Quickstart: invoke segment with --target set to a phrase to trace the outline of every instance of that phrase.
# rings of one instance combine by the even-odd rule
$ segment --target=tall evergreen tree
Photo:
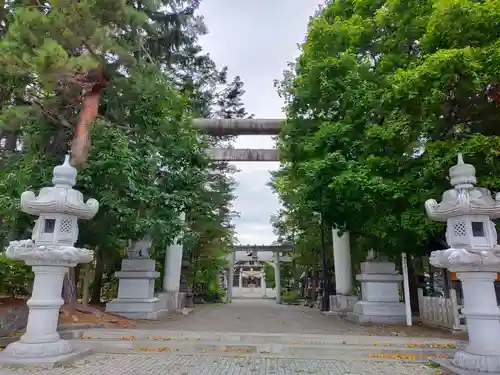
[[[93,196],[101,202],[101,210],[93,221],[82,226],[80,242],[96,249],[99,268],[95,274],[102,274],[103,264],[114,265],[113,259],[107,259],[131,239],[138,239],[150,233],[158,247],[164,248],[179,231],[178,213],[188,207],[196,207],[201,218],[198,227],[208,226],[207,219],[217,209],[217,220],[211,223],[217,230],[211,232],[211,241],[220,237],[225,238],[224,247],[232,241],[232,229],[229,222],[233,182],[229,169],[217,169],[206,157],[204,148],[215,142],[198,134],[190,127],[190,118],[200,116],[209,117],[220,95],[218,89],[226,84],[227,69],[217,70],[215,64],[201,49],[197,41],[199,36],[206,31],[201,18],[194,14],[199,2],[170,1],[154,2],[79,1],[60,0],[43,3],[30,0],[7,1],[1,15],[0,68],[0,121],[1,170],[0,195],[3,238],[8,240],[28,235],[31,228],[31,218],[18,212],[18,197],[26,188],[37,189],[50,183],[50,170],[68,152],[83,97],[94,85],[92,71],[104,71],[109,82],[102,94],[88,166],[84,166],[79,172],[79,188],[84,194]],[[210,195],[201,187],[214,181],[218,187]],[[96,288],[93,299],[99,300],[100,288]]]

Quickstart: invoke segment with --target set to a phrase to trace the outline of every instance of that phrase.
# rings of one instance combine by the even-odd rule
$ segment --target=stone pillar
[[[335,273],[336,293],[339,295],[344,295],[348,296],[352,294],[352,268],[351,263],[350,240],[349,232],[345,232],[343,235],[339,236],[339,231],[335,230],[332,231],[333,235],[333,245],[334,261]]]
[[[179,243],[182,239],[182,233],[177,237],[175,238],[173,244],[167,247],[165,257],[165,269],[163,283],[163,288],[164,292],[179,292],[181,273],[183,254],[183,245]],[[184,223],[185,219],[185,215],[183,212],[180,216],[181,223]]]
[[[275,275],[276,295],[276,302],[277,304],[281,304],[281,291],[280,264],[280,256],[279,252],[275,252]]]
[[[53,177],[53,187],[43,188],[37,198],[33,192],[24,192],[21,196],[20,206],[23,212],[33,215],[39,216],[36,221],[31,240],[11,241],[5,253],[10,259],[21,260],[31,266],[35,276],[31,297],[27,302],[29,313],[26,331],[19,341],[9,344],[0,355],[0,364],[9,364],[34,365],[51,367],[58,362],[75,359],[89,350],[74,350],[68,341],[61,339],[57,330],[60,308],[64,302],[61,297],[64,278],[70,267],[74,267],[79,263],[87,263],[93,260],[93,251],[73,247],[78,238],[78,219],[92,219],[100,207],[96,200],[90,199],[84,204],[82,193],[71,188],[76,184],[77,171],[69,164],[69,157],[67,155],[63,164],[54,168]]]
[[[233,295],[234,275],[235,251],[231,255],[229,266],[228,279],[227,298],[227,300],[230,304],[232,301]]]
[[[345,232],[343,235],[339,236],[339,231],[335,229],[332,230],[333,242],[334,265],[336,290],[336,295],[330,295],[330,313],[343,316],[352,311],[354,304],[360,299],[357,297],[352,295],[352,268],[351,261],[350,238],[349,232]]]
[[[242,284],[243,278],[243,268],[239,268],[239,284],[240,294],[242,291],[242,286],[243,282]]]
[[[157,294],[161,302],[162,308],[168,311],[175,311],[183,307],[183,302],[185,299],[185,294],[180,292],[181,273],[183,256],[183,246],[180,242],[182,239],[182,233],[175,238],[172,244],[167,247],[165,255],[165,259],[163,285],[163,292]],[[185,215],[183,212],[180,216],[180,220],[183,224],[185,221]]]
[[[395,264],[391,262],[375,261],[361,262],[361,274],[356,277],[361,283],[362,293],[362,300],[354,304],[352,312],[347,313],[347,319],[359,324],[404,324],[406,320],[405,309],[405,304],[400,302],[399,293],[399,285],[402,280],[402,276],[396,272]]]

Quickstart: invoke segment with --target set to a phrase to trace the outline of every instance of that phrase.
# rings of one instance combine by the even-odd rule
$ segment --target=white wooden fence
[[[460,313],[463,306],[458,304],[456,292],[454,289],[450,289],[450,298],[423,296],[423,289],[418,289],[418,294],[420,317],[423,323],[429,325],[453,330],[454,331],[466,331],[467,329],[464,316]]]

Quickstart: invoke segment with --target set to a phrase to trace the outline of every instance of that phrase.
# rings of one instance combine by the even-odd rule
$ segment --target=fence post
[[[425,307],[423,295],[423,290],[422,288],[418,288],[418,297],[419,311],[419,315],[422,321],[425,317]]]

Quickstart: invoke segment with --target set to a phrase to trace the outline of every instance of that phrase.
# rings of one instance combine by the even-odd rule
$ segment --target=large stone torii
[[[213,136],[219,136],[230,135],[234,136],[243,135],[278,135],[285,119],[197,119],[193,120],[193,127]],[[334,250],[336,289],[337,295],[333,297],[333,304],[337,306],[337,309],[343,310],[350,309],[357,299],[352,297],[352,281],[351,260],[349,232],[340,237],[335,229],[334,232]],[[221,149],[214,148],[207,151],[214,160],[229,161],[280,161],[277,149]],[[275,251],[278,256],[275,263],[279,264],[279,253]],[[232,265],[229,268],[230,273],[234,272]],[[228,291],[229,299],[231,298],[231,291]],[[276,302],[280,303],[280,297],[278,297]],[[233,257],[231,264],[235,263]],[[279,274],[279,266],[277,271]]]
[[[282,119],[196,119],[192,121],[194,127],[208,134],[215,136],[223,136],[230,135],[234,136],[245,135],[278,135],[281,129],[282,123],[286,120]],[[278,153],[276,149],[234,149],[212,148],[207,151],[214,160],[227,161],[279,161]]]

